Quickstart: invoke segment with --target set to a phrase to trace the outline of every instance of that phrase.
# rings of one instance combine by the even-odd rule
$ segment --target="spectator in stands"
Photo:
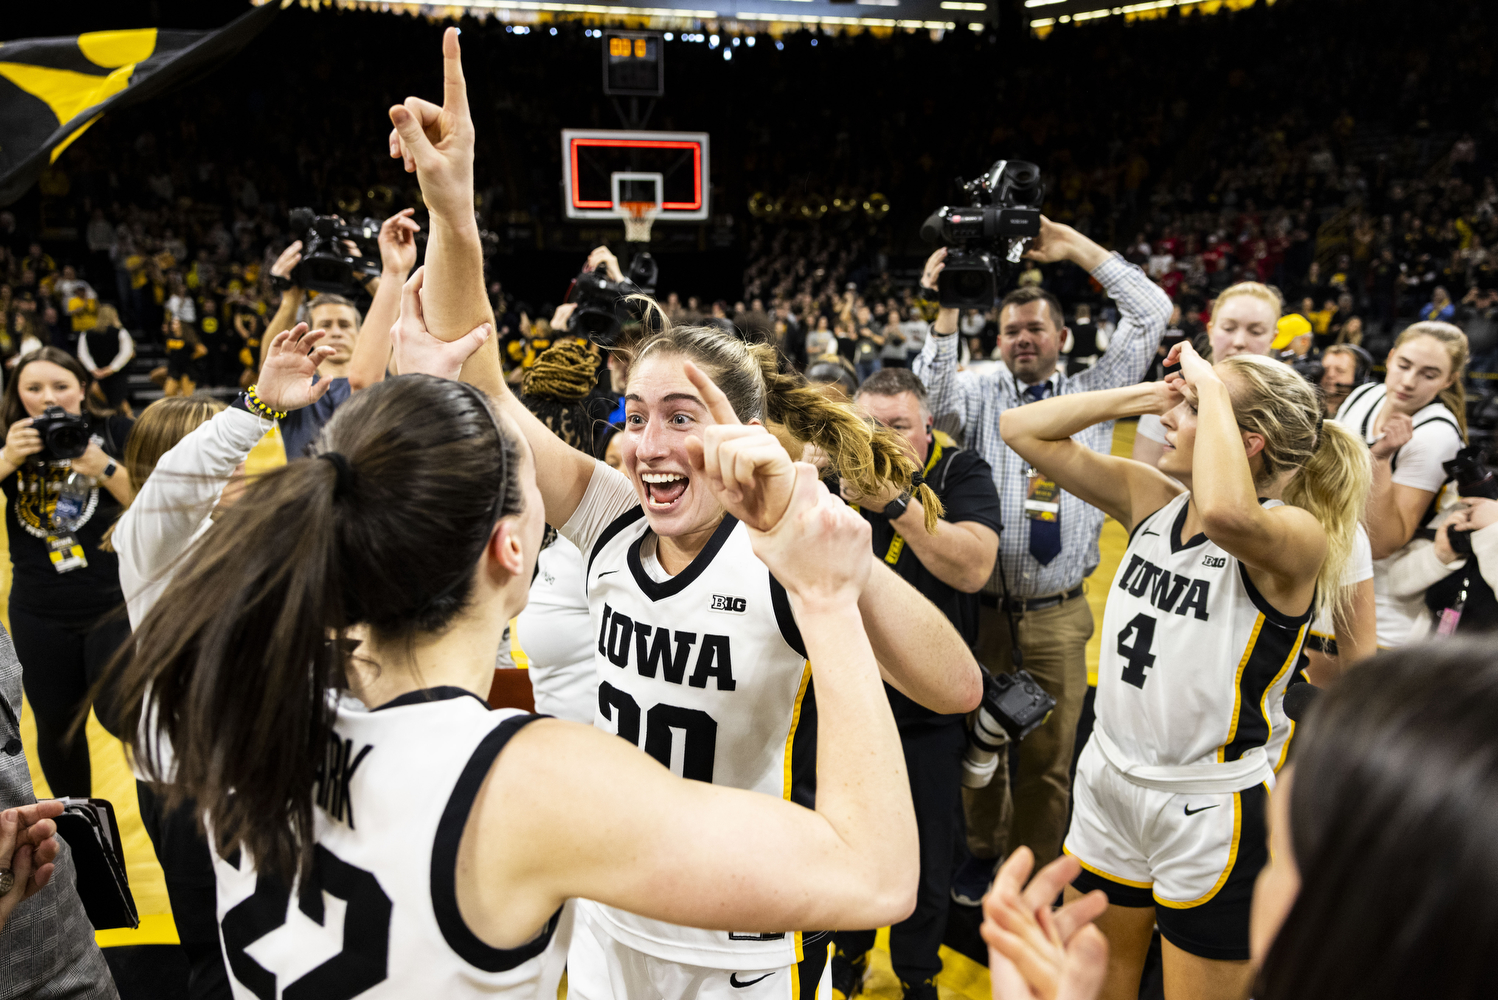
[[[1456,310],[1445,287],[1437,285],[1432,292],[1431,300],[1419,311],[1418,318],[1422,321],[1429,321],[1450,322]]]
[[[1001,440],[997,423],[1005,409],[1055,395],[1138,383],[1154,355],[1172,308],[1169,298],[1138,269],[1072,228],[1044,217],[1027,254],[1038,263],[1072,262],[1096,279],[1123,314],[1106,353],[1093,368],[1071,377],[1056,369],[1065,334],[1063,305],[1044,289],[1025,287],[1007,295],[999,311],[999,349],[1005,368],[980,375],[957,371],[958,310],[942,309],[914,369],[930,392],[930,409],[937,419],[956,417],[967,446],[990,465],[1001,500],[1005,525],[996,570],[980,597],[978,659],[992,671],[1013,671],[1020,652],[1024,667],[1058,702],[1050,718],[1018,747],[1017,778],[1011,791],[1008,767],[1001,762],[988,788],[964,791],[970,857],[953,878],[952,894],[976,906],[999,859],[1023,843],[1047,862],[1059,852],[1068,814],[1071,757],[1087,684],[1085,646],[1093,631],[1093,619],[1083,592],[1083,581],[1100,562],[1097,545],[1104,515],[1031,471]],[[1077,436],[1090,449],[1108,451],[1113,427],[1109,421]],[[921,282],[934,299],[946,251],[938,250],[928,261]]]
[[[78,358],[97,382],[105,397],[109,408],[122,411],[128,416],[132,413],[127,399],[128,381],[124,370],[134,356],[135,347],[133,339],[123,327],[115,307],[107,302],[99,306],[93,328],[79,337]]]

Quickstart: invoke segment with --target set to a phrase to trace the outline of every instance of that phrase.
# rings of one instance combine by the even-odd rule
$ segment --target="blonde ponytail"
[[[1317,612],[1329,607],[1340,621],[1348,606],[1352,588],[1345,585],[1345,571],[1352,558],[1358,524],[1371,486],[1371,461],[1368,449],[1354,434],[1334,421],[1323,421],[1317,449],[1285,487],[1282,496],[1285,503],[1307,510],[1322,524],[1327,536],[1327,553],[1317,579]]]
[[[1328,550],[1318,573],[1313,613],[1328,610],[1341,615],[1352,594],[1343,579],[1355,544],[1356,527],[1363,514],[1371,484],[1371,461],[1366,447],[1350,432],[1334,422],[1324,420],[1319,397],[1314,388],[1288,366],[1263,356],[1239,355],[1219,363],[1217,367],[1233,375],[1229,384],[1235,417],[1242,428],[1264,438],[1258,485],[1266,486],[1291,473],[1280,495],[1285,503],[1308,511],[1324,528]]]
[[[921,471],[898,435],[863,418],[852,406],[827,399],[798,374],[781,374],[774,348],[766,344],[747,344],[732,333],[713,327],[673,327],[657,307],[650,314],[662,325],[633,352],[632,365],[639,365],[649,354],[664,352],[693,360],[723,392],[741,421],[759,420],[779,422],[795,439],[816,445],[828,456],[830,467],[862,495],[877,495],[893,484],[921,502],[928,533],[934,534],[944,506],[920,476]]]

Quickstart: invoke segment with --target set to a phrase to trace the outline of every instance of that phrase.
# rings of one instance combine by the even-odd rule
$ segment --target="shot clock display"
[[[664,89],[662,41],[660,35],[652,33],[605,31],[603,35],[604,93],[611,96],[661,97]]]

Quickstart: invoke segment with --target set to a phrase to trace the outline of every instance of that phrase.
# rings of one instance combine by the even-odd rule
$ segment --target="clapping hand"
[[[321,398],[332,385],[332,379],[313,380],[319,365],[334,353],[334,349],[317,343],[326,335],[324,330],[309,331],[306,323],[300,323],[291,329],[277,334],[268,346],[265,360],[257,380],[256,393],[261,402],[273,410],[287,412],[305,407]]]
[[[449,27],[443,34],[444,101],[441,107],[414,96],[388,110],[394,128],[389,137],[390,157],[402,159],[406,172],[417,172],[424,202],[433,215],[451,223],[471,218],[473,211],[473,172],[475,133],[468,103],[457,28]]]
[[[1092,1000],[1100,994],[1107,972],[1107,941],[1091,922],[1107,908],[1107,897],[1096,890],[1052,912],[1051,904],[1060,892],[1081,872],[1077,859],[1065,854],[1030,878],[1035,858],[1028,848],[1021,847],[1001,866],[994,883],[983,902],[984,920],[979,932],[989,947],[992,1000]]]
[[[403,285],[399,318],[390,331],[393,367],[397,374],[421,373],[452,380],[459,379],[463,363],[492,335],[492,327],[486,322],[455,341],[444,342],[432,335],[425,324],[420,293],[424,279],[425,269],[423,265]]]

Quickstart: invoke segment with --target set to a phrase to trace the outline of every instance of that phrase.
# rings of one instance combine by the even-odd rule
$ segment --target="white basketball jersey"
[[[746,527],[728,515],[686,571],[660,582],[648,573],[641,547],[656,541],[638,505],[615,520],[592,547],[585,575],[599,674],[597,726],[635,744],[682,777],[759,792],[813,806],[815,716],[810,667],[785,593],[752,551]],[[765,969],[800,961],[800,934],[737,933],[680,927],[599,904],[581,902],[618,941],[667,961],[720,969]]]
[[[236,852],[227,859],[214,856],[221,937],[235,1000],[330,1000],[432,997],[503,997],[515,1000],[554,1000],[570,940],[571,909],[560,909],[532,943],[510,950],[492,949],[471,932],[459,912],[455,888],[458,845],[475,795],[507,739],[534,716],[511,710],[491,711],[480,698],[460,688],[442,687],[405,695],[371,712],[351,697],[340,701],[316,792],[314,860],[293,888],[274,876],[257,874],[250,859]]]
[[[1200,534],[1180,544],[1177,540],[1186,518],[1190,494],[1185,492],[1136,526],[1106,601],[1096,703],[1100,750],[1127,776],[1145,775],[1143,783],[1171,787],[1181,779],[1206,792],[1213,783],[1243,784],[1218,790],[1237,791],[1271,777],[1293,726],[1283,712],[1283,700],[1306,634],[1311,612],[1292,617],[1279,612],[1260,594],[1240,561]]]

